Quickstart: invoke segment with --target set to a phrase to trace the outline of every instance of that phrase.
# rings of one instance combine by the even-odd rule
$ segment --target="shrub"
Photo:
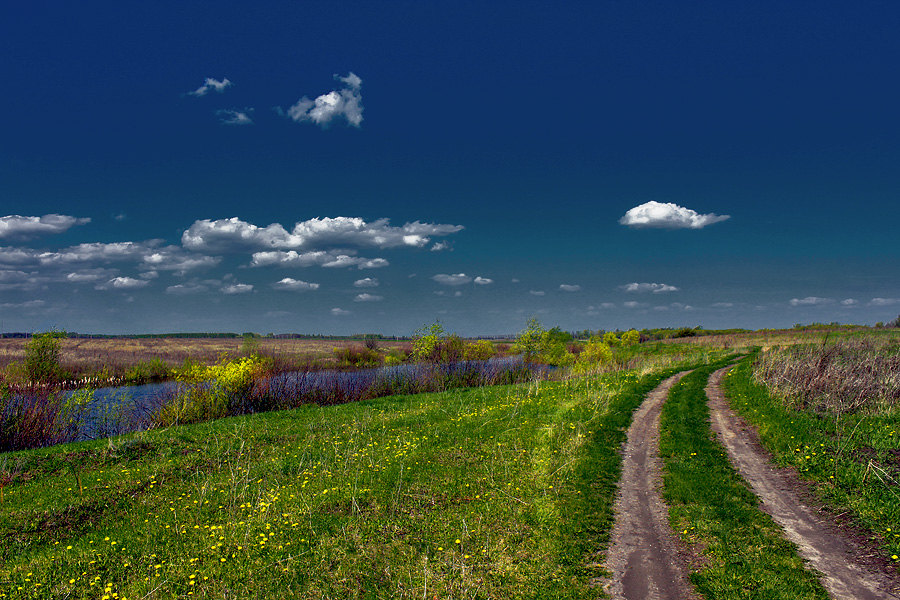
[[[340,348],[334,348],[334,354],[341,366],[346,366],[359,368],[372,367],[379,365],[382,359],[380,354],[375,350],[367,347],[355,346],[350,347]]]
[[[464,358],[467,360],[486,360],[494,356],[496,353],[493,346],[489,340],[479,340],[465,345],[464,354]]]
[[[414,360],[420,362],[443,363],[462,360],[465,356],[465,342],[458,336],[454,334],[448,335],[440,323],[436,323],[424,326],[414,333],[412,355]]]
[[[606,345],[610,347],[614,347],[620,345],[621,341],[614,332],[606,332],[603,336],[602,340]]]
[[[32,383],[50,383],[58,380],[60,373],[61,340],[65,337],[65,332],[49,331],[44,333],[34,334],[25,347],[25,371],[28,378]]]
[[[621,337],[621,341],[624,346],[632,346],[638,344],[640,341],[640,333],[633,329],[623,333]]]

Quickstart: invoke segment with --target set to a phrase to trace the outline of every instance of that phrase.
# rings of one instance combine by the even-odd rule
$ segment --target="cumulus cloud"
[[[319,96],[312,100],[305,96],[287,110],[287,115],[296,122],[311,122],[326,128],[334,119],[343,118],[351,125],[359,128],[363,119],[362,113],[363,109],[360,91],[362,80],[351,71],[346,77],[333,76],[346,85],[342,88]]]
[[[331,312],[332,315],[337,316],[344,316],[352,314],[352,311],[347,310],[339,308],[332,308],[330,312]]]
[[[437,252],[447,250],[452,250],[450,243],[445,241],[441,241],[436,243],[432,246],[431,251]]]
[[[114,277],[104,284],[96,286],[96,289],[100,290],[119,289],[139,289],[147,286],[150,282],[146,280],[136,279],[129,277],[118,276],[120,277]]]
[[[220,119],[223,124],[230,125],[248,125],[253,123],[253,122],[249,115],[255,110],[252,108],[246,108],[242,110],[232,109],[225,109],[217,110],[216,114]]]
[[[302,291],[317,290],[320,286],[320,284],[307,282],[290,278],[283,278],[283,279],[271,285],[274,289],[286,291]]]
[[[282,267],[301,267],[319,266],[328,268],[351,267],[356,267],[360,270],[387,267],[390,263],[385,259],[381,258],[369,259],[341,253],[337,251],[318,251],[301,253],[292,250],[288,251],[281,251],[259,252],[252,254],[251,267],[277,266]]]
[[[824,298],[809,296],[801,299],[796,298],[790,299],[790,306],[811,306],[816,305],[829,304],[834,302],[834,300],[829,298]]]
[[[204,84],[192,92],[188,92],[188,95],[200,97],[204,96],[211,90],[219,93],[223,93],[227,87],[228,87],[234,84],[226,78],[219,80],[207,77],[204,82]]]
[[[376,278],[364,278],[355,281],[353,285],[358,288],[375,287],[379,287],[379,280]]]
[[[644,293],[651,292],[656,294],[673,292],[679,290],[679,288],[667,284],[653,283],[641,283],[634,282],[619,287],[624,291],[631,293]]]
[[[581,285],[576,285],[562,284],[558,287],[561,291],[570,292],[577,292],[581,290]]]
[[[82,269],[68,273],[65,277],[66,281],[74,283],[91,283],[102,280],[111,280],[116,274],[116,270],[100,268]]]
[[[463,226],[429,223],[409,222],[400,227],[392,227],[386,217],[369,223],[360,218],[343,217],[329,218],[316,218],[296,223],[290,233],[282,225],[276,223],[260,227],[234,217],[229,219],[212,220],[206,219],[197,221],[182,235],[182,244],[188,249],[205,253],[236,252],[246,250],[296,250],[334,246],[351,246],[385,248],[402,247],[422,247],[430,242],[431,236],[445,236],[462,230]]]
[[[473,278],[463,273],[457,274],[438,274],[432,277],[432,280],[442,285],[446,285],[455,286],[467,284],[473,280]]]
[[[480,285],[489,285],[495,282],[491,279],[482,277],[478,276],[480,277],[475,277],[475,279],[473,280],[475,284]]]
[[[731,217],[727,215],[700,214],[693,210],[671,203],[662,203],[651,201],[630,209],[619,221],[620,224],[635,228],[694,229],[700,229],[709,225],[726,220]]]
[[[222,293],[229,295],[245,294],[253,291],[254,285],[237,283],[224,286],[221,288]]]
[[[354,299],[355,302],[374,302],[381,301],[384,299],[382,296],[365,293],[362,293],[357,295]]]
[[[171,271],[175,274],[181,276],[189,271],[216,266],[222,261],[220,257],[189,253],[176,246],[170,246],[143,253],[141,267],[154,270]]]
[[[6,238],[16,240],[26,240],[41,235],[62,233],[74,226],[90,223],[91,218],[78,218],[70,216],[57,214],[49,214],[40,217],[32,216],[11,215],[0,217],[0,238]]]

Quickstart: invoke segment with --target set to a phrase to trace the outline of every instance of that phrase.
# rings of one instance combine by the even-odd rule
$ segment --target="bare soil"
[[[775,468],[772,463],[771,457],[760,445],[755,430],[735,414],[727,403],[719,386],[727,368],[714,372],[706,389],[709,400],[712,427],[727,450],[730,460],[761,501],[761,509],[770,515],[785,531],[786,537],[798,547],[798,552],[820,575],[820,581],[833,599],[883,600],[900,598],[900,584],[875,557],[875,553],[863,536],[849,527],[842,527],[822,509],[815,506],[807,489],[792,470]]]
[[[613,573],[611,580],[606,583],[606,589],[616,600],[686,600],[699,598],[687,578],[687,568],[678,547],[679,543],[669,525],[666,507],[660,494],[661,483],[659,449],[659,422],[660,412],[669,390],[685,373],[681,373],[666,380],[650,393],[634,415],[623,451],[623,470],[615,508],[615,523],[613,528],[611,546],[606,558],[606,568]]]

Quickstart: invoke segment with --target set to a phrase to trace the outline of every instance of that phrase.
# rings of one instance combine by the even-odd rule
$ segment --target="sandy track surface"
[[[634,414],[623,451],[622,474],[615,507],[615,522],[611,536],[611,546],[607,555],[606,566],[613,574],[606,586],[607,591],[617,600],[686,600],[699,598],[688,580],[676,547],[676,539],[669,525],[667,511],[659,491],[661,485],[659,449],[659,422],[660,412],[669,390],[685,373],[681,373],[666,380],[650,393]]]
[[[728,368],[717,371],[711,376],[706,390],[710,409],[712,427],[727,450],[730,461],[761,500],[762,508],[785,530],[787,538],[798,546],[798,553],[815,569],[821,573],[820,580],[833,599],[840,600],[892,600],[900,598],[893,590],[898,584],[879,573],[873,573],[856,560],[865,551],[817,515],[815,511],[803,503],[796,491],[797,485],[788,476],[771,465],[768,453],[759,446],[750,430],[731,409],[725,400],[720,387],[721,380]]]

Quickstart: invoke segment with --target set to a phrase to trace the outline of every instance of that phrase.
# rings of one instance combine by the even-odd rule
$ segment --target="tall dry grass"
[[[819,413],[843,414],[861,411],[877,412],[894,408],[900,400],[900,337],[871,336],[839,340],[830,344],[827,340],[820,344],[774,348],[761,353],[755,364],[754,375],[756,381],[765,385],[776,395],[794,407]]]

